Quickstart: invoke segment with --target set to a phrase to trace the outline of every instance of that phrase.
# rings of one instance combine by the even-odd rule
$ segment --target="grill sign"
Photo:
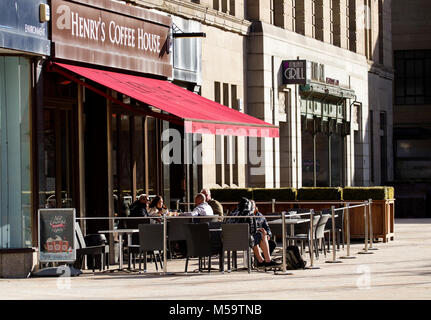
[[[306,84],[306,60],[289,60],[287,61],[283,61],[282,64],[283,80],[283,84]]]

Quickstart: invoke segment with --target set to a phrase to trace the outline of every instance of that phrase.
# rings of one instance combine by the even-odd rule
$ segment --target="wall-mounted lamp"
[[[175,38],[189,38],[202,37],[206,37],[206,33],[202,32],[185,32],[181,30],[178,26],[173,23],[172,28],[172,37]]]
[[[172,34],[173,38],[189,38],[202,37],[206,37],[206,33],[202,32],[192,32],[188,33],[182,32],[184,33],[174,33]]]
[[[40,22],[46,22],[50,21],[50,6],[47,4],[42,3],[39,7],[39,12]]]

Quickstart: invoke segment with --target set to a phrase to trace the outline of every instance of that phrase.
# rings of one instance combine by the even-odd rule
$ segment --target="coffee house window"
[[[427,104],[431,103],[431,50],[409,50],[405,51],[395,51],[394,55],[395,75],[395,104],[400,105],[414,105]]]

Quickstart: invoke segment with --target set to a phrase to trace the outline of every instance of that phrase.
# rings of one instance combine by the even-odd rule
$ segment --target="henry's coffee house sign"
[[[282,62],[282,68],[283,84],[306,84],[306,75],[307,73],[306,60],[287,60],[283,61]]]
[[[172,21],[170,17],[160,15],[150,11],[107,0],[93,0],[90,5],[88,0],[73,0],[69,1],[57,0],[52,0],[52,39],[55,58],[65,59],[129,70],[171,77],[172,69],[168,52],[169,45],[168,38]]]

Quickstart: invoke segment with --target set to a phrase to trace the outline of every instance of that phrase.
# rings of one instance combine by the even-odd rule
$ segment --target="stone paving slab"
[[[146,274],[118,272],[104,273],[97,273],[86,272],[79,277],[69,278],[0,279],[0,299],[162,299],[166,300],[197,299],[319,299],[339,299],[356,300],[379,299],[431,299],[431,219],[416,219],[412,220],[396,220],[395,240],[388,243],[379,242],[374,246],[379,249],[368,255],[357,254],[364,246],[363,242],[352,244],[351,252],[356,258],[337,264],[329,264],[324,261],[332,259],[332,252],[325,258],[322,254],[315,264],[321,269],[289,271],[292,275],[275,275],[271,272],[255,272],[240,271],[222,274],[217,271],[184,274],[184,260],[169,260],[168,271],[178,273],[174,275],[163,276],[156,273]],[[189,270],[196,269],[196,261],[189,263]],[[337,256],[345,255],[345,251],[339,250]],[[238,266],[242,267],[242,259],[238,260]],[[154,264],[149,265],[151,270],[155,271]],[[212,264],[216,267],[218,260]]]

